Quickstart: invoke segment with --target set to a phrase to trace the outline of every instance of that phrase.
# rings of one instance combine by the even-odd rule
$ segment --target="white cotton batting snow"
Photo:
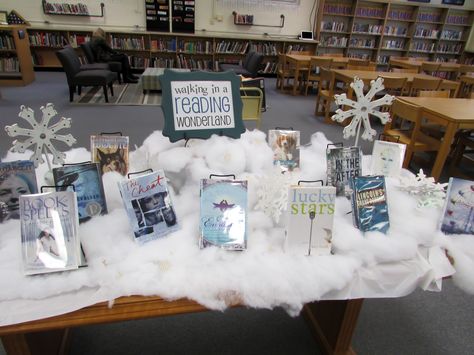
[[[329,292],[346,288],[362,268],[369,268],[380,263],[388,263],[414,259],[420,246],[439,246],[448,250],[456,260],[454,280],[461,288],[474,293],[474,238],[470,236],[443,236],[438,230],[438,222],[441,216],[441,208],[416,209],[416,199],[397,188],[398,179],[387,178],[387,191],[391,226],[387,236],[376,232],[363,234],[353,227],[350,202],[345,198],[337,197],[333,241],[335,255],[309,257],[285,253],[283,249],[285,234],[283,223],[277,224],[261,211],[255,209],[257,191],[264,175],[272,170],[272,154],[264,133],[255,130],[245,132],[238,141],[227,137],[214,136],[205,141],[193,140],[185,148],[183,142],[172,143],[158,131],[151,134],[140,147],[130,153],[131,171],[149,168],[164,169],[170,184],[171,196],[181,229],[163,238],[140,246],[134,242],[116,182],[126,178],[116,173],[106,173],[103,178],[109,213],[80,225],[79,231],[82,244],[88,259],[89,267],[74,271],[27,277],[22,274],[19,221],[9,221],[0,226],[0,301],[20,299],[39,299],[88,287],[100,288],[110,299],[131,294],[158,295],[167,299],[187,297],[213,309],[223,309],[236,300],[252,307],[271,308],[282,305],[290,314],[297,315],[305,302],[319,299]],[[225,251],[215,248],[199,250],[199,180],[213,174],[232,174],[249,181],[248,250],[240,252]],[[293,174],[292,179],[326,179],[326,145],[331,142],[319,131],[312,136],[311,144],[301,148],[301,172]],[[67,152],[66,162],[90,161],[90,154],[84,147]],[[30,154],[8,153],[4,161],[27,159]],[[43,163],[37,170],[39,185],[43,184],[47,166]],[[364,159],[364,173],[369,161]]]

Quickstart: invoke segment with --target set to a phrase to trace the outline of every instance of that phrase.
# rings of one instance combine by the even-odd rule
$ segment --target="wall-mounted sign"
[[[228,72],[219,73],[197,72],[178,72],[171,70],[166,70],[160,78],[162,93],[162,107],[165,119],[163,134],[169,138],[172,143],[181,139],[198,138],[207,139],[213,134],[223,135],[238,139],[245,129],[242,119],[242,102],[240,96],[240,80],[234,73]]]

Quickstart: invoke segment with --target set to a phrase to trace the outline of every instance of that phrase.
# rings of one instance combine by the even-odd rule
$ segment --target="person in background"
[[[138,79],[135,75],[132,74],[128,58],[126,54],[117,52],[109,46],[106,40],[106,35],[105,31],[101,28],[97,28],[93,33],[91,41],[91,47],[98,62],[112,62],[110,61],[120,62],[122,66],[122,73],[124,82],[129,83],[137,83]]]

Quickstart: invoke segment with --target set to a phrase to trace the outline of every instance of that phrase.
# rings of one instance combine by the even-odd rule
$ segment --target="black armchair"
[[[253,51],[249,51],[246,56],[242,62],[242,65],[229,64],[225,63],[219,65],[221,71],[234,71],[238,75],[242,75],[246,77],[250,77],[255,78],[257,75],[263,60],[263,55],[259,53]]]
[[[87,60],[88,64],[85,65],[96,65],[100,64],[104,65],[108,65],[110,71],[115,72],[117,75],[119,83],[121,83],[122,64],[120,62],[112,61],[105,63],[99,63],[96,58],[92,49],[90,42],[85,42],[80,45],[83,52]]]
[[[111,94],[113,97],[113,83],[117,78],[116,74],[109,70],[81,70],[81,65],[79,57],[73,48],[69,47],[66,47],[56,52],[56,54],[61,63],[66,74],[68,84],[69,88],[70,98],[71,103],[77,86],[78,90],[78,94],[81,95],[81,86],[102,86],[106,103],[108,102],[107,85],[110,89]]]

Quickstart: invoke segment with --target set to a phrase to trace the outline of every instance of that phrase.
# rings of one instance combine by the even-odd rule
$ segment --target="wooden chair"
[[[472,173],[474,165],[474,137],[472,137],[472,131],[467,131],[469,132],[464,132],[458,135],[456,144],[452,154],[451,162],[449,168],[449,176],[457,176],[462,178],[471,180],[474,178]],[[471,174],[468,173],[470,170]],[[469,169],[465,168],[469,167]]]
[[[320,88],[318,92],[316,103],[315,114],[317,116],[320,114],[319,110],[320,102],[323,107],[324,111],[324,123],[332,123],[329,116],[330,112],[331,104],[334,100],[335,73],[329,69],[322,67],[320,69],[320,83],[319,81]]]
[[[405,77],[389,77],[381,75],[384,81],[384,85],[385,89],[386,92],[391,95],[400,96],[405,88],[407,83],[407,78]]]
[[[440,146],[440,141],[434,138],[428,136],[421,131],[422,109],[418,106],[407,103],[397,98],[393,103],[390,111],[392,120],[385,125],[384,130],[384,134],[390,136],[399,137],[399,142],[407,145],[405,157],[403,164],[404,169],[408,167],[414,153],[421,151],[438,151]],[[408,130],[392,128],[392,121],[395,119],[399,119],[410,122],[412,127]]]
[[[242,102],[242,118],[244,121],[249,120],[253,120],[258,122],[256,128],[260,130],[261,123],[262,107],[263,93],[260,88],[254,87],[241,87],[240,90]]]
[[[344,55],[345,54],[337,52],[339,53],[325,53],[321,54],[321,56],[326,57],[344,57]]]
[[[368,63],[365,65],[356,65],[348,64],[346,68],[346,69],[351,70],[355,70],[372,71],[376,71],[376,64],[371,62],[372,63]]]
[[[439,87],[442,81],[442,79],[432,78],[421,78],[415,77],[410,87],[409,96],[416,96],[418,95],[418,91],[422,90],[429,91],[438,90]]]
[[[391,68],[391,70],[389,71],[396,73],[418,73],[418,69],[414,68]]]
[[[453,98],[457,97],[460,89],[461,84],[460,82],[450,81],[443,80],[440,85],[438,89],[441,90],[448,92],[449,96],[449,97]]]
[[[366,60],[362,60],[354,58],[349,58],[348,61],[348,66],[352,65],[355,66],[368,66],[370,62],[371,61]]]
[[[320,68],[322,67],[330,69],[332,64],[333,60],[332,58],[317,58],[313,57],[310,61],[310,65],[307,72],[306,77],[305,91],[305,95],[307,95],[309,86],[313,87],[314,83],[319,83],[320,79]]]
[[[440,63],[430,62],[423,62],[421,66],[421,68],[420,72],[423,73],[433,76],[437,76],[436,75],[439,71],[441,65]]]
[[[449,91],[443,90],[435,90],[431,91],[427,90],[421,90],[418,92],[418,96],[421,97],[429,97],[444,98],[448,98],[450,97],[449,93],[450,95]]]
[[[461,64],[458,71],[458,77],[465,75],[469,73],[474,73],[474,65],[462,64]]]
[[[279,54],[278,57],[277,72],[277,76],[276,85],[277,89],[284,90],[285,88],[285,80],[286,82],[286,87],[289,87],[289,83],[290,79],[294,79],[294,70],[290,69],[290,66],[286,58],[286,54]]]

